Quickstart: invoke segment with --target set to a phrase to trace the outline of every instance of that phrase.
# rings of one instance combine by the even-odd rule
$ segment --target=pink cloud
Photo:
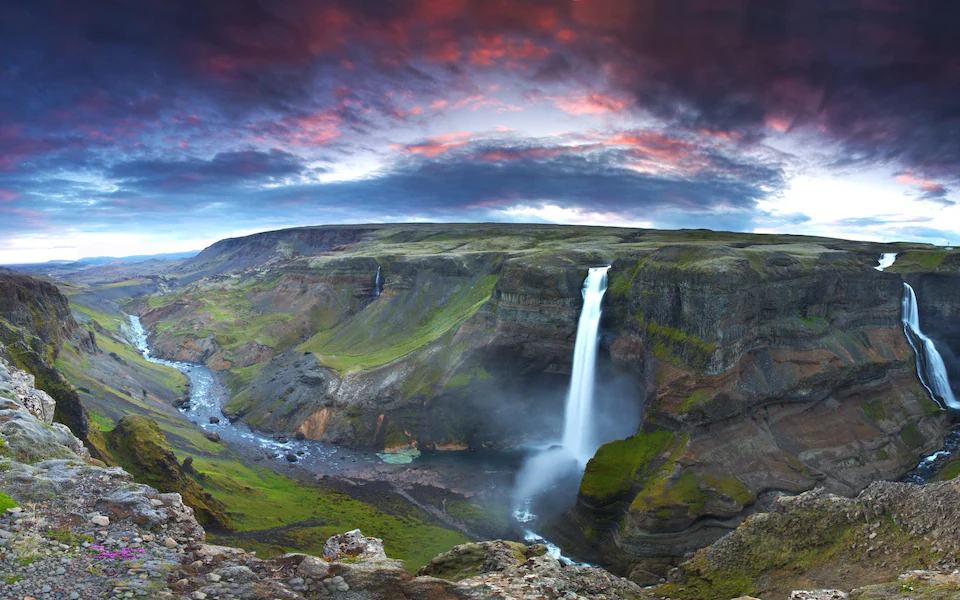
[[[558,109],[572,115],[578,116],[583,115],[598,115],[623,112],[631,103],[627,99],[596,93],[584,93],[580,92],[563,96],[546,97],[553,102]]]
[[[434,157],[465,145],[473,135],[467,132],[456,132],[429,137],[424,142],[408,145],[402,145],[395,144],[390,147],[408,154],[418,154],[429,157]]]

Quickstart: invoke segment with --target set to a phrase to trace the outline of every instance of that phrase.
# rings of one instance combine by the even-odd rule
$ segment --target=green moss
[[[382,538],[388,555],[405,561],[406,568],[412,572],[424,565],[435,555],[467,540],[459,533],[426,523],[418,513],[407,511],[392,513],[351,497],[325,484],[304,485],[263,468],[244,464],[237,460],[196,457],[194,467],[204,474],[206,486],[216,498],[229,508],[234,532],[218,532],[208,536],[212,541],[259,551],[269,555],[294,551],[320,554],[324,543],[330,536],[359,527],[365,534]]]
[[[756,497],[745,485],[735,478],[710,474],[698,474],[691,471],[682,471],[679,475],[671,474],[664,468],[656,477],[649,480],[647,485],[634,499],[630,507],[631,511],[656,514],[661,519],[673,516],[678,512],[695,517],[705,514],[707,502],[715,498],[721,498],[743,506],[753,501]]]
[[[388,423],[385,431],[383,443],[383,448],[397,448],[409,445],[414,439],[406,433],[401,425],[395,421],[391,419]]]
[[[672,432],[663,429],[650,432],[640,432],[633,437],[604,444],[587,464],[580,486],[580,494],[590,501],[603,505],[617,501],[630,491],[636,481],[642,486],[648,476],[658,468],[663,455],[679,444],[684,438],[679,438]]]
[[[914,449],[922,447],[925,441],[914,423],[910,423],[903,428],[900,435],[902,440],[909,448]]]
[[[667,509],[681,508],[691,514],[702,515],[708,496],[699,486],[699,479],[693,472],[685,471],[678,478],[668,477],[659,477],[650,485],[644,488],[635,498],[631,504],[630,510],[636,512],[649,512]]]
[[[369,369],[394,361],[418,349],[452,331],[489,301],[498,276],[488,275],[471,282],[454,286],[448,298],[431,286],[408,290],[386,302],[375,302],[353,317],[329,331],[321,332],[300,346],[299,350],[313,352],[321,363],[342,372]]]
[[[798,311],[798,316],[802,323],[808,327],[819,330],[824,330],[829,326],[829,322],[823,317],[809,315],[804,312]]]
[[[444,385],[445,388],[463,388],[469,386],[475,381],[491,380],[492,376],[482,365],[478,365],[466,372],[459,373],[447,380]]]
[[[608,282],[607,293],[616,300],[620,301],[624,301],[628,299],[632,288],[633,278],[622,270],[618,270],[610,273]],[[636,272],[632,273],[635,277]]]
[[[139,482],[152,486],[162,492],[179,492],[185,503],[193,508],[199,522],[205,526],[230,527],[224,506],[213,498],[195,481],[185,474],[157,423],[147,418],[139,416],[126,416],[119,421],[114,429],[105,435],[107,444],[113,458]]]
[[[104,313],[82,305],[75,302],[71,302],[71,309],[86,316],[92,320],[98,323],[104,328],[112,332],[116,332],[120,330],[121,326],[125,324],[125,319],[119,316],[111,315]]]
[[[45,538],[64,544],[71,546],[81,546],[84,542],[89,543],[94,542],[93,538],[87,535],[77,534],[66,528],[47,528],[43,534]]]
[[[704,390],[697,390],[682,402],[677,411],[681,414],[686,414],[709,401],[712,397],[711,392]]]
[[[821,507],[812,509],[804,508],[773,512],[750,520],[725,539],[723,551],[701,550],[683,566],[683,577],[680,581],[656,588],[657,595],[683,600],[726,600],[737,595],[753,595],[765,597],[784,597],[799,586],[811,586],[809,574],[832,581],[852,564],[889,571],[891,578],[906,570],[926,568],[938,560],[930,548],[932,542],[905,532],[886,514],[876,522],[847,522],[844,511],[831,511]],[[873,547],[884,548],[881,555],[871,555]]]
[[[943,250],[908,250],[898,254],[897,259],[894,265],[887,270],[894,272],[900,273],[915,272],[934,272],[951,252]]]
[[[18,505],[11,497],[1,492],[0,493],[0,514],[8,509],[17,507]]]
[[[741,505],[746,505],[752,502],[756,499],[756,495],[744,484],[734,477],[725,476],[719,477],[707,474],[702,477],[709,488],[717,491]]]
[[[701,371],[705,368],[717,347],[716,343],[708,342],[697,337],[674,328],[663,326],[650,322],[645,323],[638,317],[639,322],[643,330],[647,347],[652,347],[652,353],[659,359],[683,368],[691,368]]]
[[[960,459],[955,459],[946,463],[936,475],[934,478],[935,481],[945,481],[955,479],[960,476]]]
[[[926,416],[931,416],[944,410],[929,397],[925,390],[919,388],[917,395],[916,394],[917,401]]]
[[[115,424],[114,420],[108,417],[91,410],[89,413],[89,419],[92,427],[95,427],[102,432],[109,432],[114,428]]]
[[[873,401],[863,402],[862,401],[861,406],[864,412],[869,418],[878,423],[886,419],[884,408],[884,403],[882,399],[878,399]]]

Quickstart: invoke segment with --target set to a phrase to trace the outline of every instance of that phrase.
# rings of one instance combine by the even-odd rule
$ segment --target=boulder
[[[351,531],[333,536],[324,544],[322,558],[332,561],[338,561],[349,560],[353,561],[380,560],[387,560],[381,539],[364,536],[358,528]]]

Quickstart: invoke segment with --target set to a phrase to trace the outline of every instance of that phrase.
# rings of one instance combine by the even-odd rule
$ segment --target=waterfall
[[[602,299],[606,290],[608,267],[590,268],[583,289],[583,305],[578,324],[571,380],[566,403],[562,447],[582,465],[586,464],[596,450],[593,446],[592,420],[595,379],[595,370]]]
[[[378,266],[375,279],[375,293],[378,298],[381,294],[381,267],[379,264]]]
[[[960,402],[956,398],[950,386],[949,379],[944,362],[933,341],[921,331],[919,321],[918,306],[915,292],[911,286],[904,281],[904,292],[902,302],[902,319],[905,333],[917,357],[917,369],[921,382],[927,389],[935,400],[944,402],[948,408],[960,411]],[[923,360],[921,360],[921,353],[914,342],[914,338],[922,344]]]
[[[527,527],[539,518],[533,511],[532,504],[536,497],[549,498],[554,502],[564,502],[567,491],[572,492],[570,502],[574,500],[576,487],[587,463],[601,442],[594,430],[594,396],[596,363],[601,304],[606,288],[608,267],[590,268],[582,290],[583,304],[578,324],[570,386],[566,402],[562,445],[549,448],[527,458],[518,474],[515,492],[517,504],[514,516],[518,523],[522,524],[526,540],[546,544],[551,555],[568,564],[579,564],[562,555],[559,548]]]
[[[878,260],[878,265],[873,268],[881,272],[893,265],[897,257],[897,253],[883,253]]]

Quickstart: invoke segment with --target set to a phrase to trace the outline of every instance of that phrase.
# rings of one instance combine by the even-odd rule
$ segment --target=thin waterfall
[[[382,289],[381,286],[381,267],[379,264],[378,266],[375,279],[375,292],[378,298],[381,294]]]
[[[879,271],[884,271],[895,263],[898,253],[883,253],[878,260],[878,265],[873,268]]]
[[[944,402],[946,407],[955,410],[960,410],[960,402],[956,398],[951,388],[945,364],[933,341],[921,331],[919,321],[918,306],[915,292],[911,286],[904,281],[904,292],[902,302],[902,317],[905,333],[917,357],[917,367],[920,380],[935,400]],[[923,359],[921,361],[921,352],[915,344],[914,339],[919,340],[922,347]]]
[[[580,464],[584,464],[591,458],[594,451],[592,426],[595,379],[595,372],[602,299],[606,290],[608,267],[590,268],[583,289],[583,306],[578,324],[570,388],[567,397],[562,445]]]

